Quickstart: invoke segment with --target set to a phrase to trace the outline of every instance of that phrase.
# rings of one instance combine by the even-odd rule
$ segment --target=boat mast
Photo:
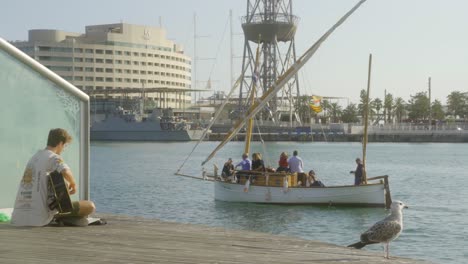
[[[206,164],[220,149],[236,135],[245,124],[247,119],[252,117],[261,110],[262,110],[269,100],[272,100],[276,92],[284,86],[303,66],[315,53],[326,39],[355,11],[367,0],[361,0],[324,34],[285,72],[280,76],[272,87],[262,94],[261,98],[252,105],[249,108],[244,119],[240,119],[236,122],[231,130],[227,134],[223,140],[202,163],[202,165]]]
[[[254,105],[255,101],[255,96],[256,88],[259,77],[258,69],[260,49],[260,40],[257,47],[255,62],[255,66],[252,78],[252,82],[253,82],[249,100],[251,102],[250,106]],[[250,146],[251,142],[254,117],[253,116],[248,119],[247,124],[245,143],[245,149],[244,153],[250,153]]]
[[[362,182],[366,184],[367,182],[366,161],[366,150],[368,139],[368,129],[369,115],[370,93],[370,84],[371,78],[372,58],[372,54],[369,54],[368,73],[367,89],[366,98],[365,110],[364,125],[363,146],[363,167],[362,178]]]

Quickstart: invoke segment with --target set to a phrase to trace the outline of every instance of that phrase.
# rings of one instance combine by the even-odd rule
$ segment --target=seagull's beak
[[[408,209],[409,207],[407,205],[404,205],[403,209],[404,208]]]

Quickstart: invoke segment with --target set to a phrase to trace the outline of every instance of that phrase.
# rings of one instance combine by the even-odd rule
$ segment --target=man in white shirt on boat
[[[298,156],[298,152],[296,149],[293,153],[293,157],[290,158],[288,162],[289,164],[290,171],[293,173],[297,172],[298,173],[302,173],[304,172],[303,167],[303,163],[302,159]]]

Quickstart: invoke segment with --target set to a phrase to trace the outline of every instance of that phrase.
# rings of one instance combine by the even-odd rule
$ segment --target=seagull
[[[359,242],[350,245],[347,247],[352,247],[358,249],[360,249],[367,245],[372,244],[381,243],[385,244],[384,249],[385,258],[389,259],[389,243],[400,235],[403,229],[403,222],[402,220],[403,216],[402,212],[403,208],[409,208],[403,202],[399,201],[394,201],[391,205],[391,214],[384,219],[376,223],[366,231],[361,234]]]

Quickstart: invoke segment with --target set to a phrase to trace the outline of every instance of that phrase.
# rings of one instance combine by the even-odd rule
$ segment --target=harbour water
[[[199,224],[293,236],[332,243],[345,246],[359,239],[359,234],[375,222],[386,216],[387,212],[379,208],[348,208],[301,206],[287,206],[227,203],[214,201],[212,182],[181,177],[174,174],[195,145],[195,142],[173,143],[132,143],[128,142],[110,143],[93,142],[91,146],[91,198],[95,201],[99,212],[141,216],[176,222]],[[468,227],[468,196],[466,178],[468,174],[468,144],[431,144],[373,143],[368,145],[368,176],[389,175],[392,197],[405,202],[410,208],[404,212],[404,230],[400,237],[390,245],[390,254],[428,260],[438,263],[468,263]],[[351,184],[354,176],[348,173],[355,168],[354,159],[360,155],[362,146],[358,143],[331,143],[269,142],[263,147],[258,143],[254,143],[252,152],[270,153],[263,156],[266,163],[276,167],[279,155],[283,150],[292,153],[296,148],[304,161],[306,169],[314,169],[325,185]],[[181,171],[185,174],[201,176],[201,162],[218,143],[208,142],[200,145]],[[232,157],[237,162],[243,150],[242,142],[232,142],[219,152],[214,161],[220,168],[226,158]],[[383,251],[381,245],[370,245],[363,250]],[[205,168],[211,171],[212,165]]]

